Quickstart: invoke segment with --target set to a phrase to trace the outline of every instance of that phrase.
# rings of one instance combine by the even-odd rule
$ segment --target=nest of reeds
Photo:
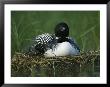
[[[27,54],[21,53],[17,53],[17,51],[13,57],[12,56],[11,63],[11,76],[18,77],[27,77],[31,76],[38,77],[45,77],[43,76],[48,77],[46,76],[51,77],[56,76],[56,77],[60,76],[60,77],[64,76],[62,77],[73,76],[99,76],[100,70],[100,51],[90,51],[86,52],[81,52],[80,55],[75,56],[71,57],[70,56],[62,57],[55,57],[47,58],[43,56],[31,56]]]

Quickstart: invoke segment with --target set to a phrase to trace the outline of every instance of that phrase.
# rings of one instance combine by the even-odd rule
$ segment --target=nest
[[[90,51],[86,52],[81,52],[80,55],[75,56],[71,57],[70,56],[62,57],[55,57],[47,58],[43,56],[31,56],[27,54],[21,53],[14,53],[16,54],[12,57],[11,62],[11,76],[14,77],[31,77],[29,76],[38,77],[45,77],[43,76],[48,77],[57,77],[61,76],[59,77],[76,76],[74,77],[79,76],[99,76],[100,70],[100,51]]]

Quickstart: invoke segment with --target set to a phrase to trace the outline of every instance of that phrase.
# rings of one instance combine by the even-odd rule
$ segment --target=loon
[[[75,40],[70,37],[69,36],[69,28],[67,24],[63,22],[62,22],[58,24],[57,24],[54,30],[55,32],[55,34],[44,33],[40,35],[36,36],[37,37],[33,40],[33,44],[29,47],[29,52],[30,54],[41,55],[45,55],[43,56],[48,57],[63,56],[72,56],[77,55],[81,52],[80,51],[79,47],[75,41]]]

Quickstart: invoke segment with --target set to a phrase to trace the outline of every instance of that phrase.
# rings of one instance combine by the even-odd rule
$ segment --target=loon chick
[[[34,41],[33,45],[29,48],[29,51],[31,54],[40,55],[38,54],[43,55],[46,57],[62,56],[70,56],[79,54],[80,50],[75,41],[70,37],[69,36],[69,28],[67,24],[63,22],[62,22],[58,24],[57,24],[55,28],[55,34],[53,34],[45,33],[37,36]]]

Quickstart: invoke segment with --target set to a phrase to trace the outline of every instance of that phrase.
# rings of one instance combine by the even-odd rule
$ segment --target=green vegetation
[[[11,49],[12,61],[15,57],[17,52],[21,53],[23,49],[27,46],[28,46],[32,39],[33,38],[38,35],[44,33],[54,33],[54,28],[57,23],[61,22],[65,22],[69,25],[70,29],[70,36],[74,38],[82,51],[86,53],[88,51],[99,51],[100,49],[100,12],[98,11],[12,11],[11,14]],[[32,70],[31,75],[29,72],[25,73],[27,72],[23,72],[28,75],[24,75],[25,76],[36,76],[35,73],[35,69],[31,68]],[[11,75],[14,76],[23,76],[23,75],[23,73],[15,73],[17,74]],[[43,75],[40,76],[46,76],[45,72],[42,72],[45,70],[40,70],[41,72],[39,73]],[[13,73],[12,74],[15,72],[12,70]],[[70,76],[74,76],[76,75],[72,75]],[[70,66],[69,64],[68,68]],[[100,74],[96,75],[99,76],[99,75]],[[18,56],[17,58],[19,59]],[[88,70],[87,67],[86,69]],[[20,75],[15,75],[18,74]],[[42,67],[41,69],[43,69]],[[91,69],[90,67],[89,69]],[[81,74],[80,76],[82,76]],[[87,76],[86,74],[85,76]],[[90,74],[89,76],[91,76]],[[100,65],[99,66],[100,68]]]
[[[54,28],[57,23],[61,22],[65,22],[69,25],[70,29],[70,36],[74,38],[78,44],[80,46],[81,50],[85,51],[92,50],[99,50],[100,44],[100,15],[99,11],[65,11],[32,11],[27,12],[23,11],[24,12],[18,11],[12,11],[11,14],[11,20],[12,18],[11,25],[12,25],[11,30],[12,31],[11,35],[12,41],[12,54],[14,54],[16,52],[20,52],[25,46],[29,44],[29,43],[32,39],[34,37],[45,32],[52,33],[54,33]]]

